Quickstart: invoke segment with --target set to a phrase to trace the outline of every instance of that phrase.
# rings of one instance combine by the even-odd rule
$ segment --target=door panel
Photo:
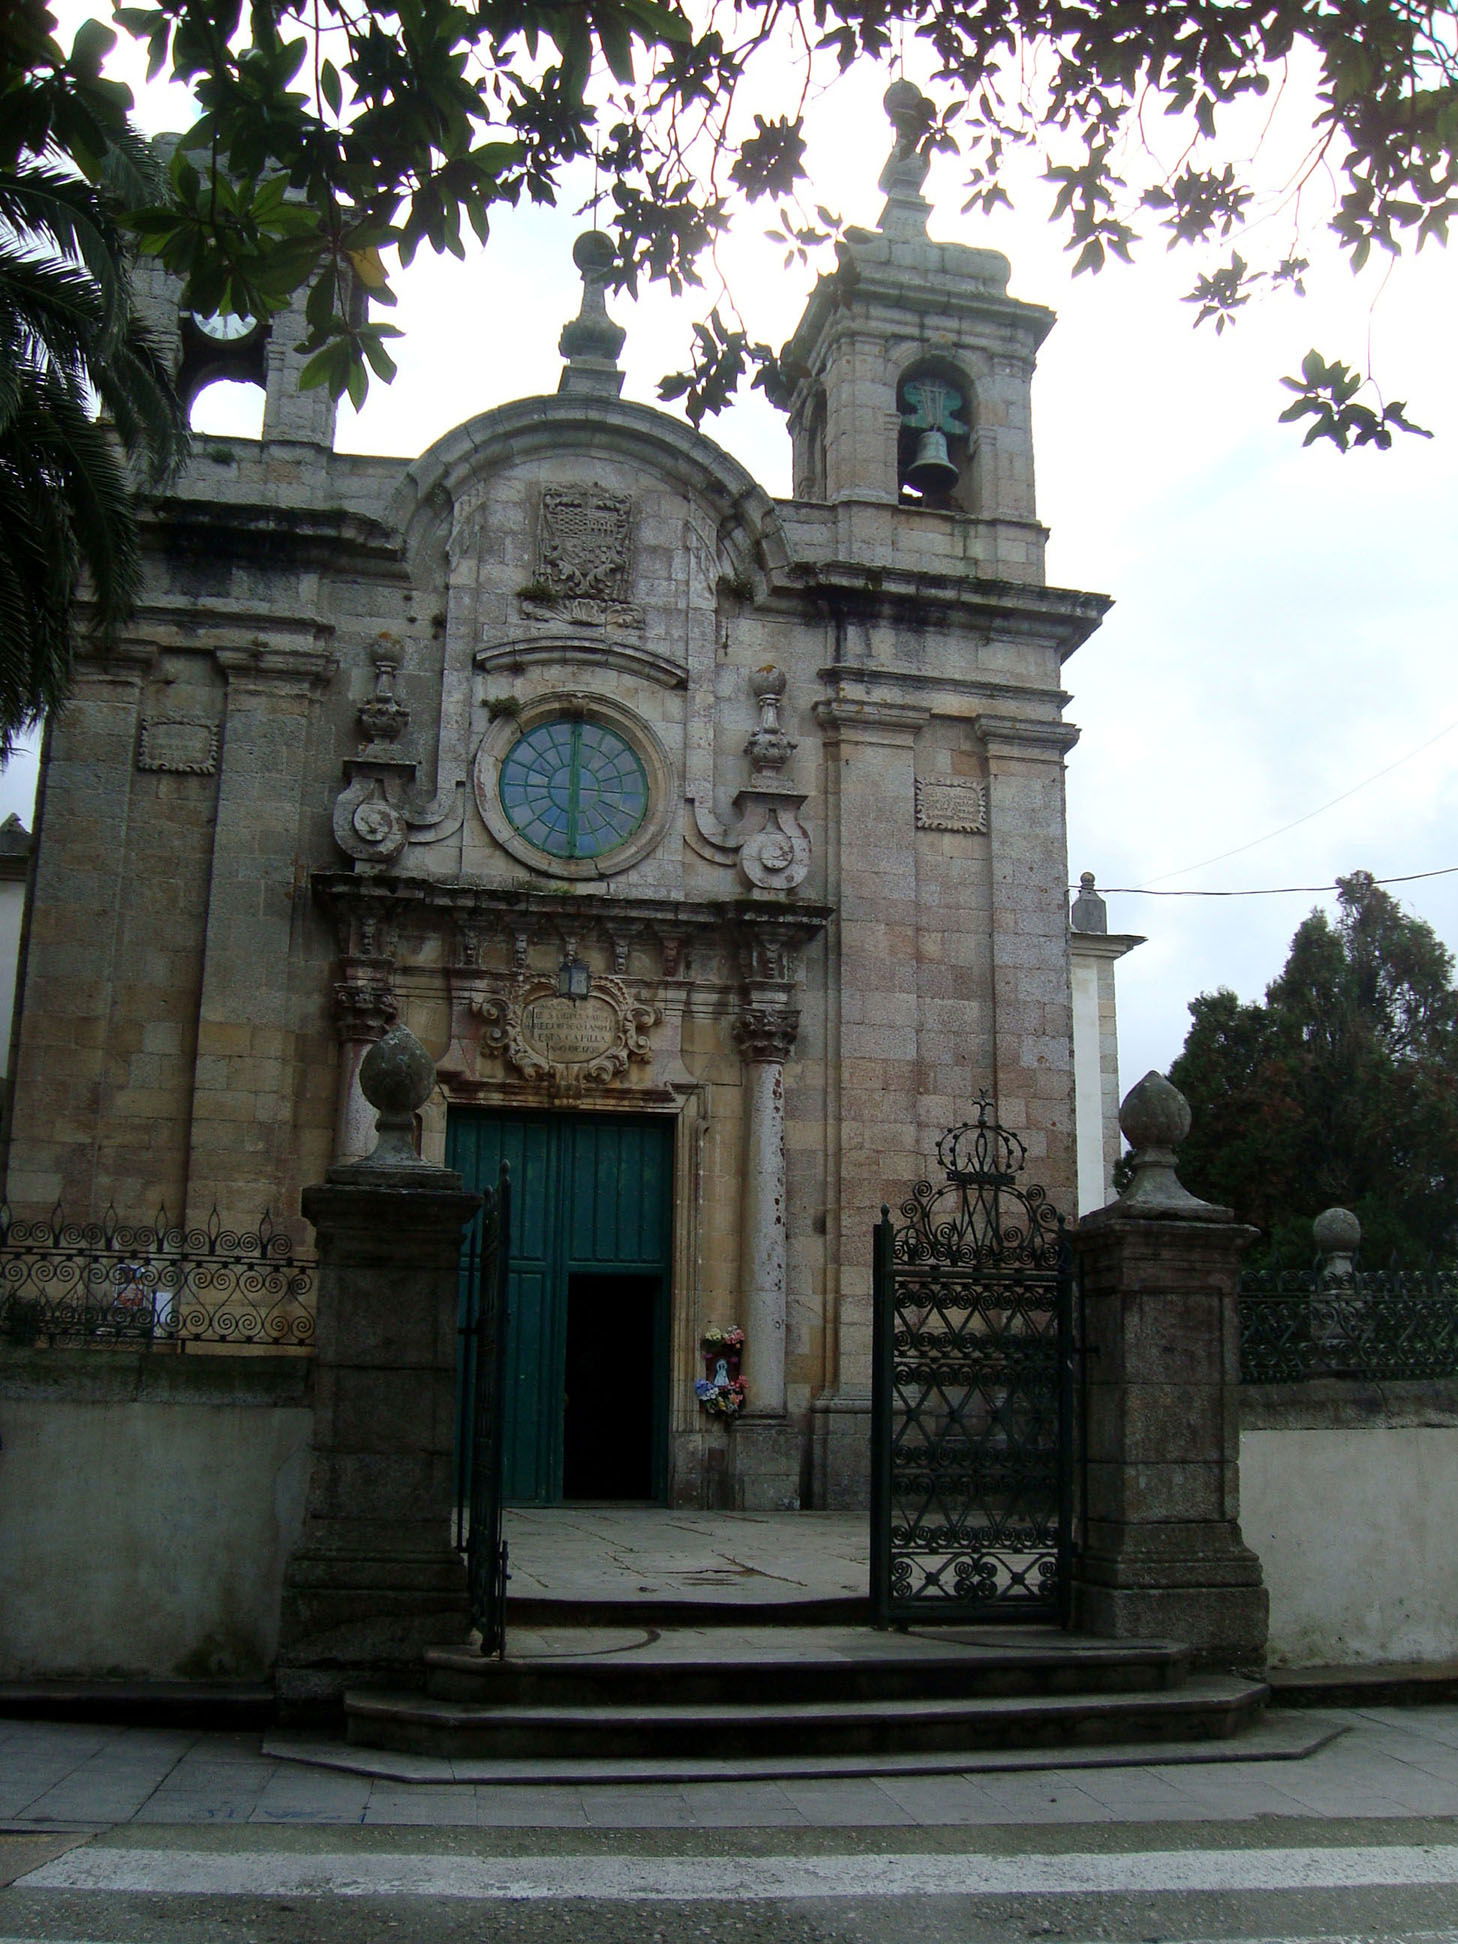
[[[625,1116],[515,1115],[451,1108],[446,1159],[475,1188],[494,1181],[502,1159],[510,1165],[513,1183],[513,1233],[507,1296],[504,1491],[507,1503],[552,1504],[571,1498],[662,1499],[666,1489],[669,1289],[673,1123]],[[591,1450],[611,1443],[619,1451],[612,1466],[593,1466]]]

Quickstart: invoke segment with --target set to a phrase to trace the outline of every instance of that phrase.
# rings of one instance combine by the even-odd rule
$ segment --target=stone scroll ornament
[[[758,890],[790,890],[802,883],[808,873],[812,855],[811,841],[798,816],[807,796],[787,784],[784,772],[798,744],[782,729],[780,713],[788,681],[781,669],[767,664],[750,675],[749,687],[758,707],[760,720],[744,746],[750,763],[750,782],[733,799],[739,820],[732,826],[723,823],[703,796],[692,797],[695,822],[707,856],[718,863],[737,863],[742,875]]]
[[[506,992],[475,999],[470,1009],[483,1021],[482,1050],[496,1053],[526,1078],[566,1090],[588,1084],[608,1084],[621,1078],[635,1062],[650,1066],[654,1051],[649,1035],[662,1017],[660,1010],[633,993],[619,978],[594,974],[589,995],[578,1001],[560,996],[553,976],[542,974],[522,977]]]
[[[416,787],[418,764],[397,754],[394,746],[409,726],[410,712],[394,694],[394,680],[399,667],[398,648],[375,655],[375,689],[356,712],[361,744],[359,755],[344,760],[345,786],[336,797],[332,812],[332,830],[339,848],[359,865],[391,863],[410,843],[431,843],[455,833],[464,819],[464,780],[444,784],[434,800],[425,800]]]

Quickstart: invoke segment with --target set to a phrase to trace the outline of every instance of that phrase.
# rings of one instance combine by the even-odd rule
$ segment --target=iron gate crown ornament
[[[978,1119],[949,1129],[937,1142],[937,1155],[950,1183],[1010,1186],[1026,1162],[1026,1147],[1021,1138],[989,1117],[993,1102],[984,1092],[975,1103]]]
[[[1017,1186],[1028,1152],[1022,1138],[996,1121],[992,1098],[984,1093],[975,1102],[977,1119],[949,1129],[937,1143],[937,1155],[946,1175],[942,1185],[920,1180],[899,1210],[906,1222],[895,1231],[894,1252],[897,1263],[967,1268],[977,1266],[1003,1273],[1015,1266],[1020,1273],[1063,1274],[1067,1249],[1064,1219],[1040,1185]]]

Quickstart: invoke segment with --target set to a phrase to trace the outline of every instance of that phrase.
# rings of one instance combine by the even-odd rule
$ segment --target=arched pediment
[[[476,416],[435,441],[407,470],[394,497],[393,517],[413,561],[443,543],[451,528],[458,507],[488,487],[491,476],[527,462],[578,455],[584,460],[620,461],[654,477],[713,515],[721,558],[730,572],[743,577],[776,572],[789,556],[776,504],[738,461],[699,432],[648,406],[595,396],[586,406],[581,394],[559,394],[516,401]]]

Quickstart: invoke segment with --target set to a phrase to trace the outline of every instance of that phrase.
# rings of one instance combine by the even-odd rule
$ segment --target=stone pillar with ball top
[[[1267,1601],[1258,1558],[1243,1542],[1239,1525],[1239,1261],[1255,1230],[1235,1224],[1230,1210],[1205,1203],[1187,1191],[1175,1175],[1175,1151],[1191,1125],[1188,1104],[1163,1076],[1151,1072],[1124,1098],[1119,1123],[1133,1149],[1131,1182],[1117,1201],[1082,1218],[1074,1235],[1084,1295],[1086,1464],[1082,1539],[1074,1581],[1074,1624],[1107,1637],[1167,1637],[1189,1642],[1196,1666],[1246,1670],[1265,1664]]]
[[[398,1024],[370,1048],[360,1066],[360,1090],[379,1115],[374,1153],[330,1168],[325,1182],[304,1190],[301,1206],[318,1233],[319,1291],[311,1474],[304,1529],[286,1568],[277,1682],[285,1714],[332,1704],[349,1685],[410,1679],[425,1647],[461,1641],[468,1627],[464,1566],[452,1543],[458,1279],[462,1235],[482,1197],[463,1191],[460,1174],[419,1160],[414,1149],[414,1117],[437,1083],[434,1064],[415,1036]]]

